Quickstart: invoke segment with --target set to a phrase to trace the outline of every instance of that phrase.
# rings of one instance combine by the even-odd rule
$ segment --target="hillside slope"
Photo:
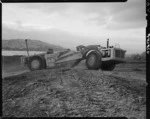
[[[59,51],[65,49],[59,46],[43,42],[39,40],[28,40],[28,44],[29,50],[34,51],[45,51],[49,48],[51,48],[55,50],[55,51]],[[26,50],[26,46],[25,41],[24,39],[11,39],[9,40],[2,40],[2,49],[5,50],[20,50],[18,51],[22,50]]]

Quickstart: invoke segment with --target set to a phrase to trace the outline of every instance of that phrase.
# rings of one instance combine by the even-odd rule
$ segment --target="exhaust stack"
[[[109,39],[107,39],[107,49],[109,46]]]

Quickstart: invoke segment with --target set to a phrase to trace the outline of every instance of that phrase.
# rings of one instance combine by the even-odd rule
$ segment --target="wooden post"
[[[29,53],[27,41],[29,39],[25,39],[27,51],[28,58],[29,57]]]

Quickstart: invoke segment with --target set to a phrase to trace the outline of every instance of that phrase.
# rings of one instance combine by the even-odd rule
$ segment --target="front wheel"
[[[100,68],[102,63],[101,58],[101,54],[95,51],[92,51],[91,54],[90,52],[86,58],[86,65],[88,69],[92,69],[96,70]]]

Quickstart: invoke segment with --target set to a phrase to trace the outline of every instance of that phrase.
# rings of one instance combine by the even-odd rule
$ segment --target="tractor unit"
[[[35,70],[39,70],[43,69],[50,68],[62,67],[71,62],[72,63],[71,67],[73,67],[79,64],[80,61],[85,60],[85,63],[88,69],[95,70],[101,69],[102,70],[111,71],[115,68],[116,64],[123,63],[125,62],[125,53],[126,51],[120,48],[112,47],[114,46],[109,46],[109,38],[107,41],[107,47],[103,47],[99,45],[93,45],[85,46],[81,45],[76,47],[76,50],[78,51],[72,51],[69,49],[64,50],[64,51],[53,53],[53,49],[50,49],[51,52],[44,53],[36,55],[29,56],[28,46],[27,42],[27,38],[26,40],[27,52],[28,56],[25,56],[21,57],[21,63],[25,66],[30,67],[28,68],[32,71]]]

